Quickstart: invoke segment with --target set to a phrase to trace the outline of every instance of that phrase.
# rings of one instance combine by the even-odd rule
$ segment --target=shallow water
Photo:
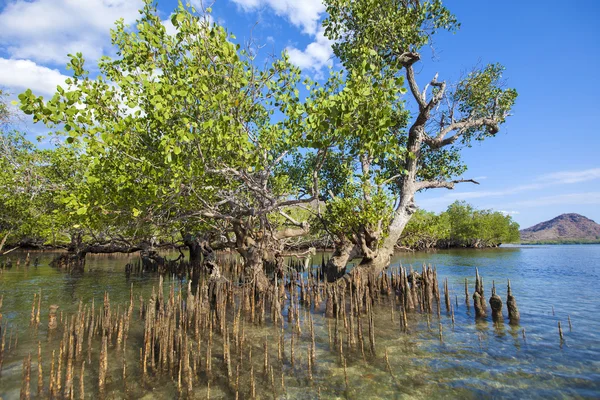
[[[409,315],[411,329],[408,334],[401,331],[397,312],[393,320],[390,306],[385,301],[375,309],[376,357],[366,356],[366,363],[357,352],[347,355],[347,371],[349,390],[345,391],[344,371],[335,352],[329,348],[328,321],[321,317],[322,309],[314,312],[318,360],[312,384],[306,378],[306,341],[297,343],[296,365],[285,364],[285,395],[282,387],[273,394],[268,385],[258,384],[257,397],[265,398],[324,398],[546,398],[600,398],[600,300],[597,294],[600,271],[600,245],[573,245],[569,246],[528,246],[481,250],[455,250],[432,253],[401,253],[392,264],[419,267],[424,263],[436,265],[440,282],[448,277],[452,301],[455,305],[455,323],[442,311],[443,343],[439,338],[437,315],[432,316],[430,329],[424,314]],[[124,265],[137,256],[88,256],[85,274],[70,275],[48,267],[52,253],[31,253],[32,259],[39,257],[39,267],[14,267],[0,273],[0,294],[3,298],[2,325],[19,338],[16,350],[7,351],[0,378],[0,397],[4,399],[19,398],[23,357],[32,352],[32,395],[35,391],[38,339],[47,348],[61,338],[47,338],[48,305],[59,304],[64,313],[76,311],[79,303],[100,305],[105,291],[109,293],[112,304],[127,304],[132,283],[136,300],[141,294],[146,300],[159,278],[150,274],[125,278]],[[506,280],[509,279],[521,313],[521,325],[517,328],[504,324],[496,327],[491,321],[475,322],[472,305],[467,310],[464,293],[464,279],[468,278],[472,295],[476,266],[484,279],[486,299],[490,297],[493,280],[501,299],[506,300]],[[118,381],[121,363],[109,361],[110,376],[108,398],[178,398],[176,388],[170,380],[162,379],[139,385],[138,354],[134,349],[125,355],[129,365],[131,382],[126,393]],[[256,359],[261,359],[264,337],[276,345],[274,329],[267,327],[248,327],[248,341],[256,347]],[[34,334],[28,326],[33,296],[42,289],[41,326]],[[86,398],[95,398],[97,368],[96,359],[86,368]],[[211,398],[228,398],[232,395],[215,384],[210,391]],[[207,398],[206,384],[198,383],[193,398]],[[562,321],[565,341],[560,343],[557,322]],[[50,356],[45,353],[43,362],[47,380]],[[392,374],[387,371],[384,355],[387,350]],[[131,343],[141,331],[132,326]],[[26,256],[15,252],[8,256],[14,260]],[[240,380],[248,380],[248,371],[242,371]],[[571,318],[573,329],[569,330],[567,315]],[[315,263],[320,262],[321,255],[316,255]]]

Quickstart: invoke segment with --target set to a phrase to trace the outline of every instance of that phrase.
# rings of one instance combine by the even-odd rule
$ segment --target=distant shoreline
[[[524,241],[519,244],[523,245],[571,245],[594,244],[600,244],[600,240],[573,239],[575,240],[551,240],[529,241]]]

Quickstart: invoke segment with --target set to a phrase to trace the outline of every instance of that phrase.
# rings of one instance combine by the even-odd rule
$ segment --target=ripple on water
[[[444,343],[439,342],[437,316],[431,317],[431,330],[422,316],[410,315],[412,331],[408,336],[401,332],[397,324],[390,323],[390,308],[382,305],[376,312],[377,342],[378,355],[374,358],[367,355],[367,364],[358,356],[348,356],[347,369],[351,398],[399,399],[408,398],[600,398],[600,300],[597,295],[597,286],[600,275],[600,246],[536,246],[484,251],[443,251],[430,253],[400,254],[393,263],[420,267],[424,262],[436,265],[440,281],[448,278],[454,306],[457,320],[453,327],[446,314],[442,312]],[[49,256],[43,254],[39,268],[9,270],[0,275],[0,295],[4,295],[3,322],[26,331],[33,294],[42,289],[43,304],[60,304],[63,311],[72,312],[81,300],[87,303],[95,299],[97,307],[105,291],[109,291],[112,302],[127,302],[131,283],[146,299],[156,282],[155,276],[145,276],[125,280],[123,266],[132,256],[89,257],[86,273],[75,276],[67,275],[48,267]],[[289,398],[313,399],[318,385],[323,388],[323,398],[344,398],[345,376],[336,354],[329,350],[327,326],[315,315],[318,365],[315,374],[315,386],[309,391],[300,366],[285,379]],[[509,277],[522,315],[521,324],[517,329],[509,326],[495,327],[490,321],[474,324],[472,308],[466,309],[464,294],[464,279],[468,278],[470,297],[473,291],[475,266],[479,268],[484,278],[486,298],[490,297],[492,280],[496,283],[498,293],[504,301],[506,297],[506,281]],[[4,364],[0,384],[0,396],[5,399],[18,398],[22,357]],[[141,398],[172,398],[172,387],[157,383],[152,391],[136,393]],[[382,356],[387,348],[393,375],[388,372]],[[24,335],[18,339],[24,345],[37,345],[33,338]],[[228,394],[214,387],[210,397],[226,398]],[[561,347],[557,326],[559,320],[562,324],[565,340]],[[41,329],[44,334],[47,310],[43,308]],[[573,332],[569,331],[567,316],[573,321]],[[138,355],[131,354],[132,364]],[[522,336],[522,329],[526,330],[526,340]],[[258,338],[264,331],[257,331]]]

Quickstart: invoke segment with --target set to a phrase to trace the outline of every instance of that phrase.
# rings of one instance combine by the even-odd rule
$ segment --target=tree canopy
[[[78,178],[77,173],[80,159],[72,149],[57,143],[48,148],[41,148],[27,139],[24,134],[15,129],[13,125],[15,115],[4,98],[0,103],[0,252],[7,240],[13,242],[26,241],[33,245],[48,242],[55,244],[64,242],[63,229],[68,226],[63,200],[63,196],[75,189]]]
[[[473,180],[461,178],[466,169],[460,158],[461,148],[494,135],[506,119],[516,98],[516,90],[504,88],[501,64],[492,64],[476,69],[452,86],[435,77],[421,89],[412,66],[420,61],[420,51],[438,30],[455,30],[460,25],[440,1],[364,0],[326,0],[328,17],[324,22],[326,36],[335,41],[334,52],[344,66],[321,82],[301,78],[301,71],[290,63],[286,53],[259,63],[254,50],[236,44],[235,36],[194,9],[181,3],[170,17],[177,33],[169,36],[152,1],[147,0],[134,27],[118,20],[111,34],[117,55],[100,59],[94,76],[89,72],[82,53],[70,55],[71,77],[47,100],[28,90],[20,95],[21,109],[35,121],[46,124],[65,144],[45,155],[52,159],[29,163],[46,168],[54,157],[70,159],[68,179],[61,183],[59,199],[72,234],[76,229],[98,243],[118,242],[136,249],[141,242],[152,244],[169,237],[193,247],[235,249],[244,259],[248,276],[266,284],[265,263],[280,265],[287,240],[319,231],[327,232],[335,244],[331,280],[341,277],[350,258],[363,259],[355,273],[377,274],[389,264],[390,255],[416,209],[414,194],[432,188],[453,188],[456,183]],[[37,151],[13,136],[24,157]]]
[[[340,273],[330,275],[330,279],[335,279],[344,274],[348,259],[358,257],[363,259],[353,273],[379,274],[388,264],[395,246],[416,209],[414,197],[417,192],[437,188],[452,189],[459,182],[476,182],[461,177],[467,169],[460,157],[462,148],[470,146],[474,140],[480,141],[494,136],[509,115],[517,95],[515,89],[505,88],[502,78],[503,66],[492,64],[476,69],[454,84],[449,84],[435,76],[423,88],[419,84],[413,67],[422,59],[419,52],[439,29],[453,31],[459,27],[457,20],[439,1],[416,1],[326,0],[329,17],[324,22],[326,36],[335,41],[334,52],[346,68],[348,79],[365,79],[371,87],[382,88],[384,94],[397,94],[396,98],[388,97],[384,106],[393,111],[378,136],[377,143],[392,143],[398,151],[378,151],[378,147],[360,143],[358,153],[344,154],[345,148],[338,152],[346,167],[335,166],[337,171],[350,171],[361,182],[360,189],[340,195],[347,205],[341,214],[353,219],[357,227],[338,236],[338,243],[335,255],[331,260],[331,267]],[[408,86],[410,95],[402,97],[404,83]],[[409,116],[406,111],[415,109],[415,116]],[[332,207],[329,212],[335,213],[340,207]],[[374,210],[373,204],[381,205]]]

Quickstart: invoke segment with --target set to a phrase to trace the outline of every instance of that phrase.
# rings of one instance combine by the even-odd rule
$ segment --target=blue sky
[[[457,34],[436,35],[432,49],[423,49],[418,79],[422,86],[438,72],[440,78],[451,82],[474,66],[498,61],[506,66],[505,77],[509,86],[517,88],[519,96],[514,113],[497,136],[463,151],[469,170],[464,177],[479,179],[481,185],[464,184],[452,191],[440,189],[418,195],[418,204],[425,209],[440,211],[455,199],[463,199],[480,208],[493,208],[511,213],[517,222],[526,227],[566,212],[577,212],[600,222],[600,140],[597,108],[600,104],[600,79],[597,72],[600,57],[600,1],[584,0],[569,2],[553,0],[504,1],[472,0],[446,0],[445,5],[456,14],[462,25]],[[91,64],[103,54],[111,54],[108,32],[117,18],[132,22],[137,18],[141,0],[0,0],[0,86],[16,95],[27,88],[42,95],[50,95],[64,80],[67,53],[81,51]],[[331,43],[323,37],[320,22],[325,16],[325,8],[319,0],[216,0],[212,5],[212,18],[222,24],[242,41],[252,38],[264,54],[280,52],[287,48],[293,61],[308,75],[318,78],[327,75],[327,66],[337,65],[331,50]],[[159,0],[159,7],[166,22],[177,1]],[[38,134],[43,127],[24,124],[25,129]]]

